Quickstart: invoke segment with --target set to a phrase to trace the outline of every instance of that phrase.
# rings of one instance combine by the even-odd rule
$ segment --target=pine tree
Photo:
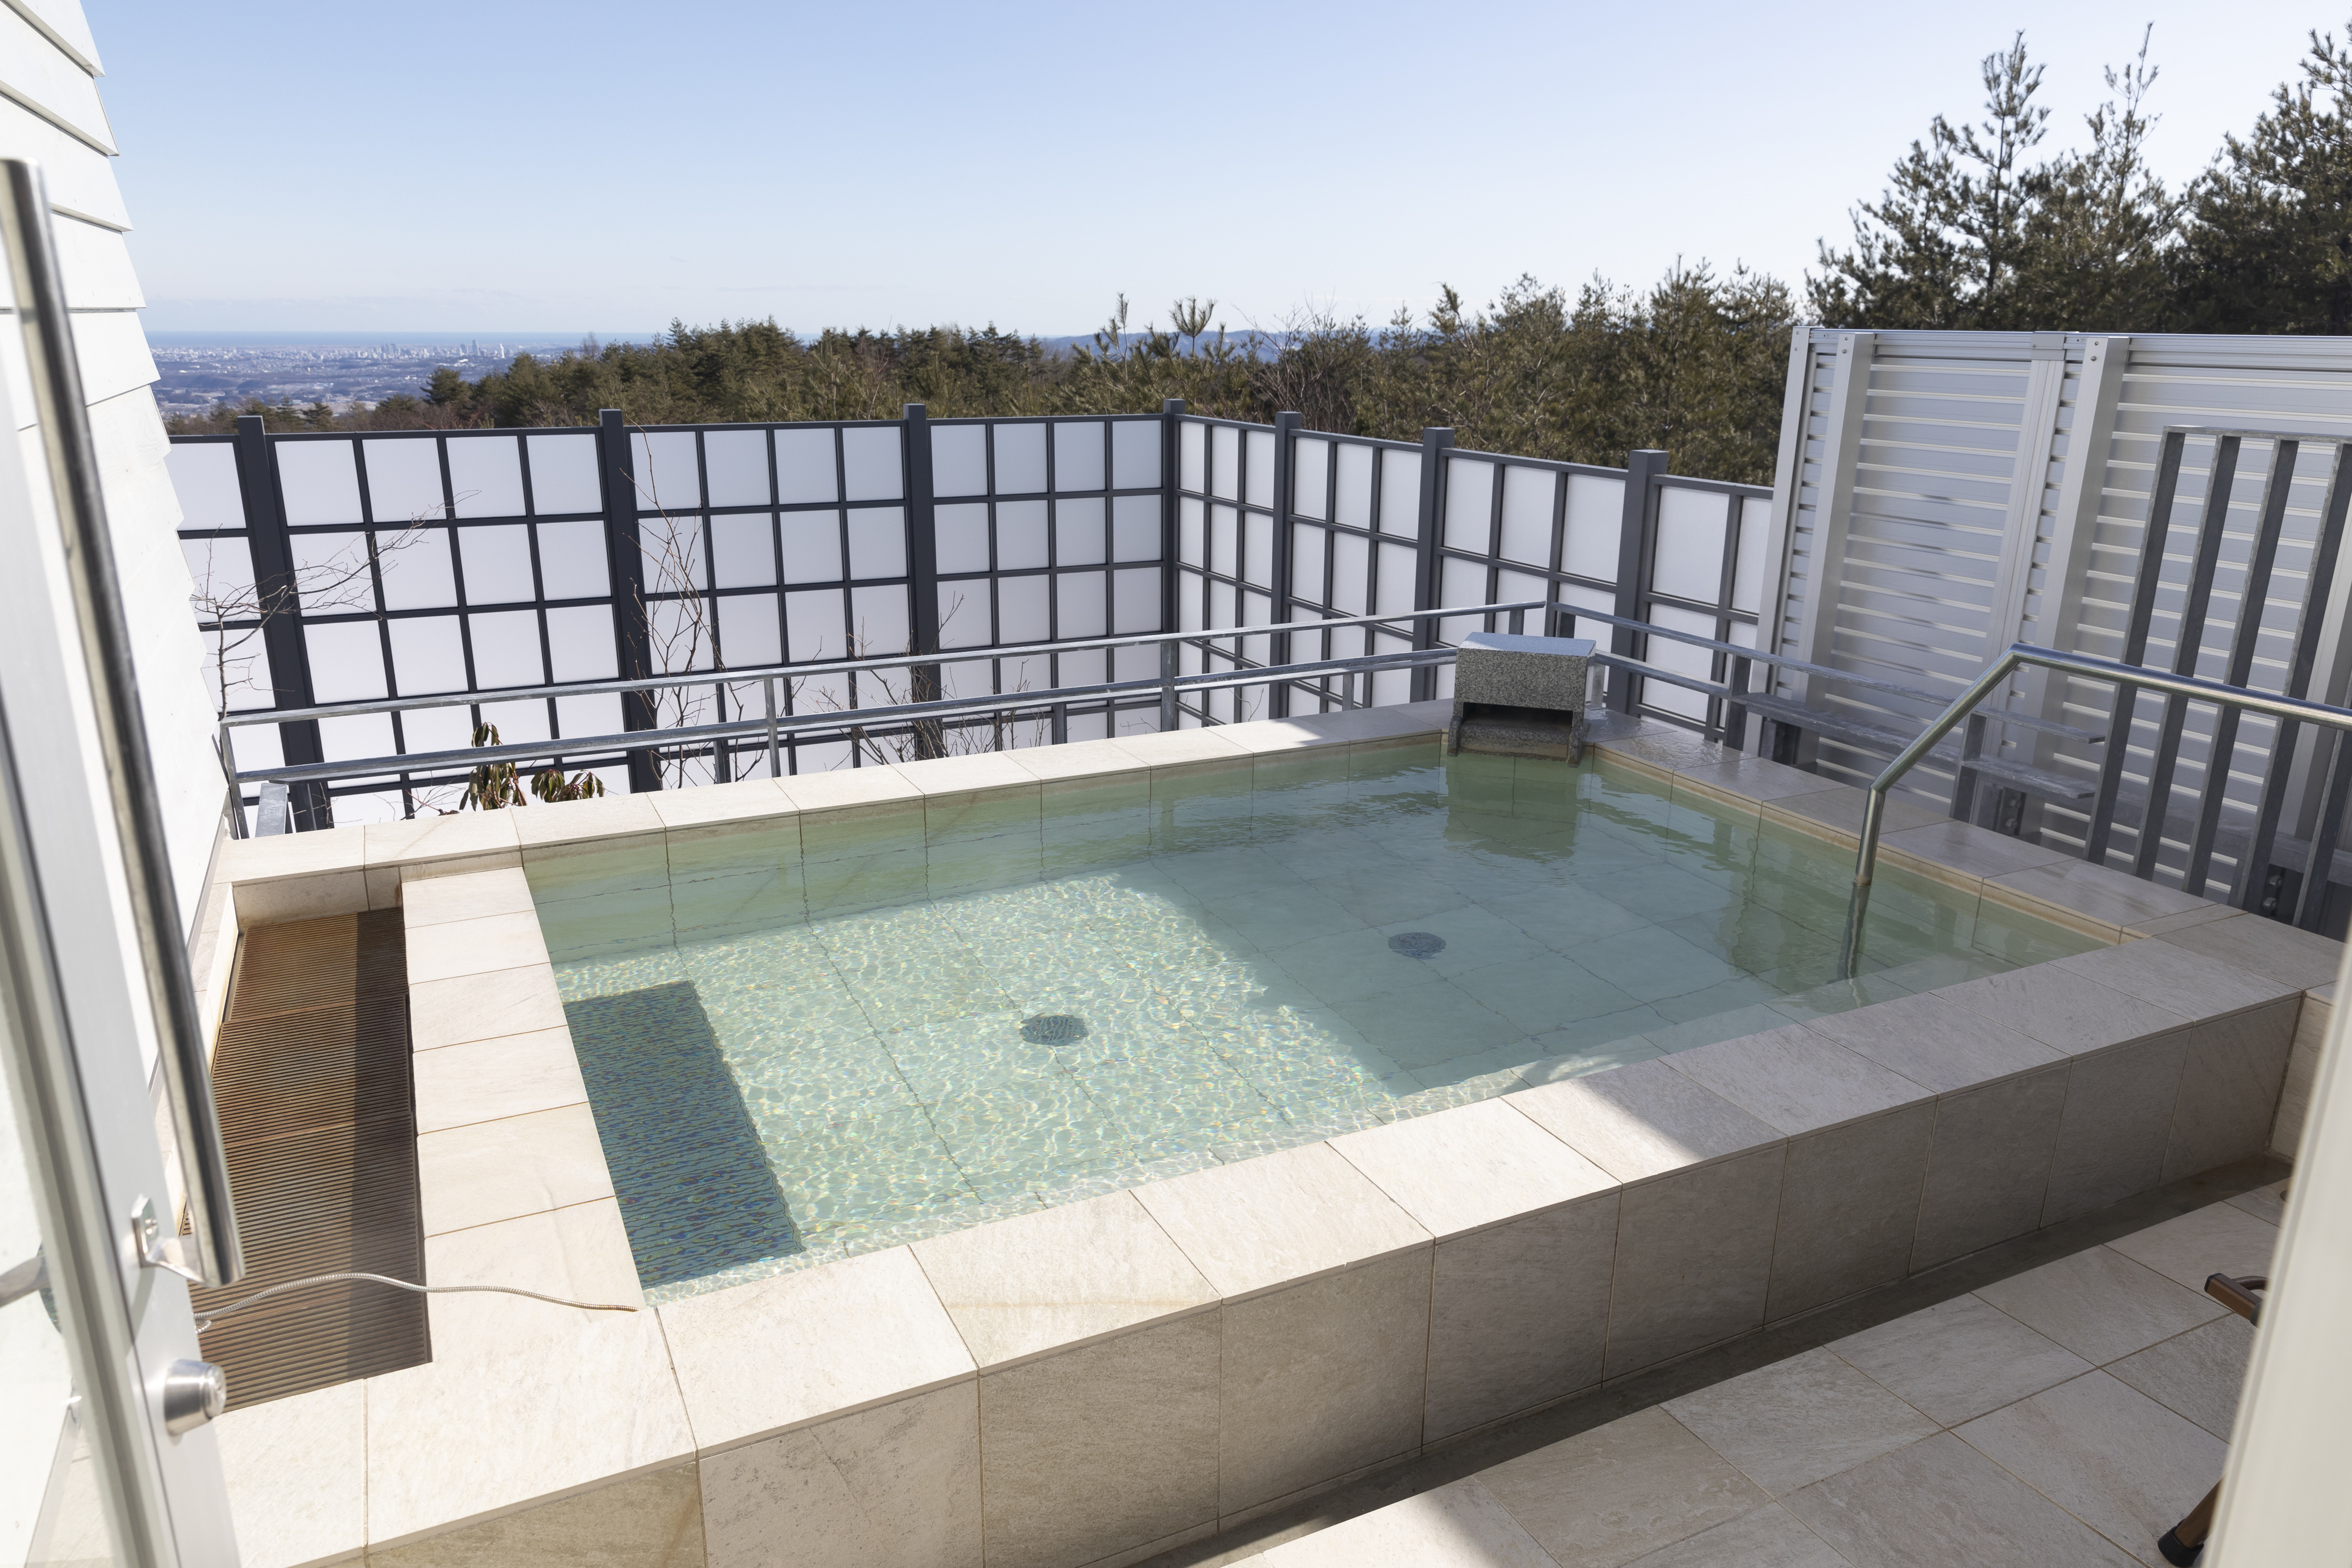
[[[1980,63],[1987,118],[1980,124],[1954,127],[1940,114],[1931,123],[1928,143],[1913,142],[1877,204],[1864,203],[1853,214],[1853,246],[1833,253],[1824,241],[1818,251],[1823,276],[1807,277],[1811,304],[1818,319],[1832,325],[1941,329],[2009,326],[2018,273],[2024,263],[2030,218],[2041,198],[2046,172],[2021,161],[2046,135],[2049,109],[2033,103],[2043,68],[2030,62],[2021,31],[2007,52],[1987,55]]]
[[[2173,267],[2178,323],[2185,330],[2342,334],[2352,332],[2352,48],[2314,30],[2300,80],[2275,89],[2272,106],[2244,140],[2231,135],[2218,159],[2192,190],[2184,239]]]

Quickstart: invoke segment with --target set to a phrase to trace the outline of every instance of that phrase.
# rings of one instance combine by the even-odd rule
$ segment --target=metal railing
[[[1475,619],[1514,632],[1525,630],[1531,612],[1547,634],[1569,634],[1585,622],[1716,653],[1727,661],[1727,679],[1718,683],[1612,652],[1595,651],[1591,662],[1632,680],[1659,681],[1713,698],[1699,732],[1737,750],[1744,747],[1750,705],[1784,727],[1804,723],[1788,702],[1755,686],[1759,666],[1932,701],[1931,694],[1777,653],[1554,601],[1527,600],[1346,618],[1124,636],[975,650],[963,659],[928,652],[822,664],[682,672],[642,678],[403,698],[229,715],[221,722],[219,749],[233,794],[260,783],[263,832],[291,826],[284,792],[289,785],[466,770],[494,764],[631,752],[688,750],[750,739],[763,741],[772,776],[781,774],[782,737],[873,732],[983,715],[1033,713],[1157,692],[1161,730],[1176,728],[1180,715],[1222,722],[1182,701],[1186,694],[1231,687],[1289,685],[1349,708],[1371,706],[1370,678],[1381,671],[1433,667],[1454,660],[1454,649],[1445,646],[1264,665],[1214,643],[1360,626]],[[595,736],[551,738],[450,750],[241,769],[236,766],[233,732],[236,727],[566,696],[756,684],[761,689],[761,716]],[[1141,646],[1160,648],[1160,672],[1153,676],[962,697],[856,706],[857,677],[959,663],[1052,657]],[[2098,734],[2028,714],[2002,710],[1977,716],[1968,747],[1949,761],[1966,786],[1978,768],[1997,771],[1999,764],[1979,756],[1982,726],[1994,722],[2094,743]],[[837,674],[845,678],[851,706],[807,714],[783,712],[777,686]],[[1180,674],[1180,650],[1189,644],[1227,667]],[[243,832],[242,810],[232,810],[233,831]]]
[[[2261,713],[2281,721],[2283,727],[2273,757],[2284,757],[2292,747],[2296,725],[2310,723],[2340,732],[2352,732],[2352,709],[2267,694],[2214,681],[2019,643],[2013,643],[1913,740],[1868,784],[1843,949],[1844,975],[1851,979],[1858,964],[1888,790],[2018,668],[2034,666],[2115,683],[2118,715],[2144,690],[2165,694],[2176,707],[2189,701],[2213,704],[2231,713]],[[2294,924],[2315,930],[2323,913],[2327,865],[2335,854],[2337,827],[2352,784],[2352,745],[2338,741],[2320,790],[2322,809]],[[2238,892],[2241,905],[2252,901],[2256,873],[2273,852],[2288,770],[2274,764],[2262,800]],[[2195,863],[2210,855],[2215,810],[2201,811],[2190,857]],[[2119,770],[2124,747],[2118,742],[2109,751],[2105,772]],[[2152,806],[2142,836],[2151,838],[2162,830]],[[2152,854],[2137,860],[2139,876],[2153,869]],[[2105,792],[2102,804],[2112,806],[2113,792]]]
[[[1176,728],[1183,693],[1234,686],[1303,685],[1349,708],[1371,706],[1368,681],[1374,673],[1446,663],[1455,655],[1450,647],[1264,665],[1212,644],[1289,632],[1463,617],[1507,617],[1511,631],[1523,630],[1528,612],[1574,613],[1573,608],[1533,600],[1349,618],[1057,642],[977,650],[964,657],[934,652],[819,664],[691,671],[641,678],[368,701],[295,709],[262,709],[226,716],[219,724],[220,759],[232,789],[469,768],[504,762],[692,747],[762,738],[772,773],[778,773],[782,736],[869,730],[878,725],[935,721],[993,713],[1021,713],[1157,691],[1161,729]],[[711,723],[337,761],[239,768],[235,757],[234,730],[247,727],[539,699],[704,686],[747,687],[761,687],[761,716]],[[896,670],[934,670],[945,664],[1054,657],[1142,646],[1160,648],[1160,672],[1146,677],[950,698],[856,706],[856,680]],[[845,677],[851,706],[805,714],[783,712],[777,687],[835,675]],[[1232,667],[1180,673],[1180,650],[1188,643]],[[1316,683],[1341,677],[1339,691],[1322,691]]]

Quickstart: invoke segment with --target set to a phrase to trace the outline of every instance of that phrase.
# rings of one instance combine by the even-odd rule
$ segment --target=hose
[[[581,1310],[633,1312],[642,1310],[633,1305],[579,1302],[514,1287],[489,1285],[462,1285],[427,1286],[371,1273],[340,1272],[310,1277],[278,1283],[213,1312],[196,1323],[197,1333],[204,1333],[218,1321],[279,1293],[315,1285],[341,1281],[371,1282],[420,1293],[506,1293]]]

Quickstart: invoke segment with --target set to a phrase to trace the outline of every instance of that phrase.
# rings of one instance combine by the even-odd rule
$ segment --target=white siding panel
[[[13,9],[0,7],[0,90],[110,152],[116,149],[92,76]]]
[[[8,155],[32,158],[41,165],[52,206],[100,223],[128,228],[129,220],[115,176],[112,159],[15,102],[0,98],[0,150]]]
[[[137,315],[127,311],[76,311],[72,314],[85,399],[93,404],[152,384],[159,375]]]
[[[115,229],[59,215],[54,220],[53,228],[68,308],[77,311],[138,309],[145,301],[131,262],[123,235]]]
[[[103,75],[103,67],[79,0],[9,0],[19,11],[30,14],[58,46],[69,53],[79,64],[94,75]]]

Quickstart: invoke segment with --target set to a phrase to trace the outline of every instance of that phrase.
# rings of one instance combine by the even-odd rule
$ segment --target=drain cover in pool
[[[1021,1028],[1022,1038],[1032,1043],[1055,1044],[1072,1042],[1085,1038],[1088,1031],[1084,1020],[1072,1015],[1041,1015],[1026,1019]]]
[[[1389,937],[1388,946],[1392,952],[1416,958],[1431,957],[1447,946],[1445,939],[1429,932],[1406,932]]]

